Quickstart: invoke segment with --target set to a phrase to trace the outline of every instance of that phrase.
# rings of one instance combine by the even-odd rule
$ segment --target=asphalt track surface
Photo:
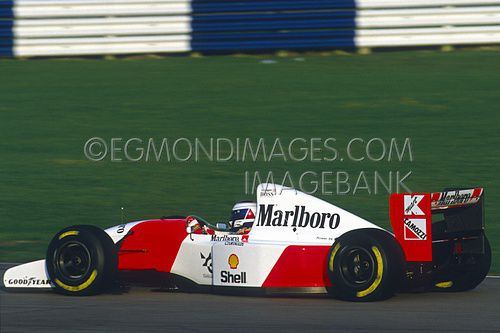
[[[463,293],[430,293],[400,294],[387,301],[372,303],[349,303],[318,296],[298,297],[271,296],[263,297],[233,296],[157,291],[142,287],[133,288],[126,293],[118,295],[109,294],[90,297],[67,297],[48,292],[10,292],[0,291],[0,332],[192,332],[383,332],[500,332],[500,278],[487,278],[479,287],[472,291]]]

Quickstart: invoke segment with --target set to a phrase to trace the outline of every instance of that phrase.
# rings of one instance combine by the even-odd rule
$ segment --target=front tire
[[[94,295],[103,292],[110,288],[116,277],[118,259],[116,247],[110,237],[101,229],[93,226],[82,225],[78,225],[63,229],[54,236],[48,247],[46,258],[46,265],[49,276],[54,286],[55,291],[62,294],[79,296],[86,295]]]
[[[332,283],[331,287],[327,288],[329,294],[338,299],[352,301],[377,301],[390,298],[398,288],[402,280],[405,262],[403,252],[393,236],[382,230],[374,229],[364,229],[350,232],[342,236],[332,245],[328,257],[327,269],[329,278]]]

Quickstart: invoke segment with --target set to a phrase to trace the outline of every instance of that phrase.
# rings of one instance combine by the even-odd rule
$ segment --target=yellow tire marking
[[[68,231],[63,233],[59,236],[59,240],[63,239],[65,237],[74,235],[78,235],[79,233],[79,231]]]
[[[376,246],[372,246],[372,250],[375,255],[377,263],[377,274],[375,279],[373,282],[367,289],[357,292],[356,296],[360,298],[368,295],[375,291],[381,282],[383,273],[383,262],[381,254],[379,250]]]
[[[334,258],[336,254],[340,247],[340,243],[338,243],[334,248],[330,256],[329,261],[329,268],[333,273],[334,262]]]
[[[453,286],[453,282],[451,281],[445,281],[443,282],[442,282],[435,284],[436,287],[441,288],[449,288]]]
[[[98,271],[94,270],[93,271],[88,279],[83,283],[77,286],[70,286],[66,284],[63,283],[63,282],[56,278],[55,280],[56,284],[60,286],[62,288],[68,291],[75,292],[80,291],[85,289],[94,281],[97,276],[97,272]]]

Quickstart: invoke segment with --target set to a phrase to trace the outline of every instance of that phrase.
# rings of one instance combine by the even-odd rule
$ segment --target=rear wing
[[[458,237],[469,237],[482,236],[484,232],[484,191],[481,187],[468,189],[446,190],[442,192],[430,193],[411,193],[391,194],[390,199],[390,218],[395,237],[403,248],[407,262],[432,262],[432,243]],[[432,214],[439,214],[443,214],[444,220],[432,224]]]
[[[479,203],[482,197],[484,191],[483,188],[476,188],[472,189],[468,189],[456,190],[433,193],[431,195],[431,211],[436,212],[462,207],[473,205]]]

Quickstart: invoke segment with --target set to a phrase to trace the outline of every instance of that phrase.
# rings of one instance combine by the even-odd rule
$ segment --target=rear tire
[[[443,279],[448,282],[452,282],[451,286],[447,286],[445,282],[445,288],[438,288],[439,281],[436,281],[436,290],[447,292],[459,292],[471,290],[477,287],[486,277],[489,271],[491,263],[491,248],[488,239],[484,235],[484,254],[470,254],[469,260],[475,260],[474,269],[467,271],[459,271],[451,272],[449,279]]]
[[[332,246],[328,255],[327,270],[332,286],[327,288],[329,294],[338,299],[352,301],[377,301],[391,298],[398,289],[403,277],[405,261],[403,253],[395,238],[383,230],[373,229],[364,229],[350,232],[340,237]]]
[[[49,245],[46,257],[46,263],[47,271],[56,291],[62,294],[79,296],[84,295],[94,295],[105,291],[109,289],[115,281],[117,274],[118,259],[116,247],[110,237],[101,229],[95,226],[83,225],[76,225],[62,230],[55,235]]]

